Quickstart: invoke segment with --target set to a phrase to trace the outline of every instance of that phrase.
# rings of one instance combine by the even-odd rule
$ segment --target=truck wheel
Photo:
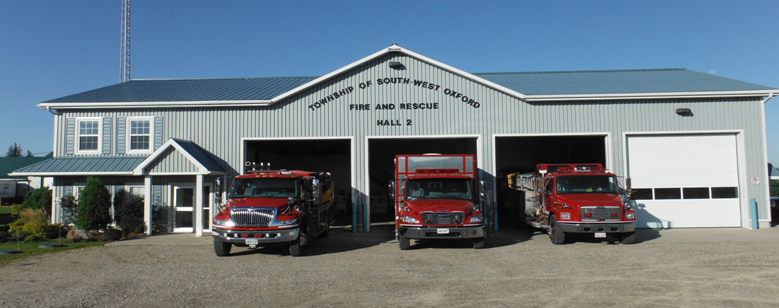
[[[482,249],[484,246],[485,239],[483,236],[482,238],[472,239],[471,242],[474,249]]]
[[[409,250],[410,248],[410,239],[406,238],[403,238],[402,236],[400,237],[399,238],[399,245],[401,250]]]
[[[289,243],[289,252],[291,256],[300,256],[300,240],[299,238]]]
[[[622,238],[621,236],[620,243],[623,244],[630,244],[634,243],[635,239],[635,232],[631,232],[627,233],[623,233]]]
[[[229,255],[232,247],[233,246],[231,243],[220,241],[215,239],[214,242],[214,248],[216,255],[220,257]]]
[[[564,244],[565,242],[565,233],[559,230],[559,227],[555,216],[550,217],[550,224],[549,235],[552,243],[556,245]]]

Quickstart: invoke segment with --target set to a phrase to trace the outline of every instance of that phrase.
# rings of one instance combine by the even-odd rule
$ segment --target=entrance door
[[[174,232],[194,232],[194,199],[195,187],[187,186],[174,186],[174,204],[175,208],[174,221]]]

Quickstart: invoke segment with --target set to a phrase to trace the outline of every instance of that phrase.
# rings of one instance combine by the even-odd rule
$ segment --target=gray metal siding
[[[734,130],[743,131],[746,154],[747,176],[763,178],[766,166],[764,158],[763,131],[761,126],[762,104],[755,98],[706,100],[599,101],[529,104],[426,63],[400,55],[387,55],[344,73],[330,81],[266,108],[218,108],[111,110],[97,112],[86,110],[67,111],[68,116],[101,116],[109,113],[117,117],[138,116],[155,116],[164,118],[162,131],[165,139],[173,137],[191,141],[224,160],[230,176],[240,173],[243,163],[241,138],[302,138],[353,137],[354,159],[354,197],[362,198],[369,193],[366,175],[366,138],[386,136],[409,138],[420,136],[478,135],[482,155],[478,159],[489,180],[496,174],[493,168],[493,135],[501,135],[604,133],[610,134],[611,169],[624,176],[623,132],[713,131]],[[376,103],[439,103],[439,110],[374,110]],[[749,185],[744,192],[747,198],[756,198],[761,206],[760,218],[768,218],[765,210],[767,185]],[[312,110],[309,106],[333,93],[352,86],[353,91]],[[481,104],[476,108],[444,93],[446,88],[465,94]],[[377,84],[377,79],[387,77],[410,78],[411,84]],[[389,127],[375,124],[381,119],[404,121],[410,119],[413,125]],[[412,85],[414,79],[427,81],[441,86],[438,91]],[[349,111],[349,104],[371,103],[371,111]],[[674,110],[681,107],[692,109],[694,117],[681,117]],[[388,68],[387,61],[399,61],[405,65],[404,71]],[[371,80],[372,86],[362,89],[358,85]],[[365,199],[352,199],[356,202],[365,203]]]
[[[191,173],[198,172],[199,168],[196,166],[187,158],[173,147],[170,147],[156,160],[147,167],[148,173],[171,173],[175,172],[180,173]]]

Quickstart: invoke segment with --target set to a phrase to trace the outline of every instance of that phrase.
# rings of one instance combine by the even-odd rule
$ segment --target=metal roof
[[[41,176],[49,174],[71,173],[76,174],[91,174],[124,173],[131,174],[134,168],[147,158],[147,156],[125,156],[121,157],[105,156],[76,156],[74,157],[61,157],[53,158],[22,168],[15,170],[11,175],[17,174],[22,175],[33,174],[37,176]]]
[[[639,70],[581,71],[540,72],[478,73],[474,75],[525,95],[607,94],[634,93],[705,92],[720,91],[773,90],[769,87],[708,74],[682,69],[649,69]],[[165,102],[269,100],[319,77],[268,77],[264,78],[196,79],[162,79],[136,80],[50,100],[45,103],[93,103],[116,102]]]
[[[43,161],[47,159],[52,158],[52,153],[49,153],[48,155],[40,157],[0,157],[0,179],[9,179],[17,178],[15,179],[27,178],[23,176],[8,176],[8,174],[18,169]]]
[[[268,100],[317,78],[318,77],[274,77],[272,78],[236,78],[204,79],[161,79],[135,80],[63,97],[47,101],[53,103],[78,102],[82,103],[99,102],[158,102],[191,101],[249,100]]]
[[[225,172],[225,169],[219,164],[215,161],[215,156],[198,145],[191,141],[174,138],[170,138],[178,144],[188,153],[204,167],[209,171],[214,171]]]
[[[764,86],[684,69],[649,69],[643,70],[576,71],[558,72],[476,73],[475,75],[526,95],[601,94],[634,93],[700,92],[723,91],[772,90],[774,89]]]

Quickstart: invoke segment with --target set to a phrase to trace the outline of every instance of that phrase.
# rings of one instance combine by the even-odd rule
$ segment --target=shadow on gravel
[[[309,240],[307,245],[301,247],[301,257],[314,256],[344,252],[362,249],[386,243],[394,240],[394,225],[382,224],[372,224],[370,233],[353,233],[350,227],[335,226],[331,227],[328,237]],[[240,251],[233,251],[229,256],[236,256],[257,254],[289,256],[288,249],[286,243],[274,246],[260,247],[256,249],[248,249],[241,247],[234,247]]]

